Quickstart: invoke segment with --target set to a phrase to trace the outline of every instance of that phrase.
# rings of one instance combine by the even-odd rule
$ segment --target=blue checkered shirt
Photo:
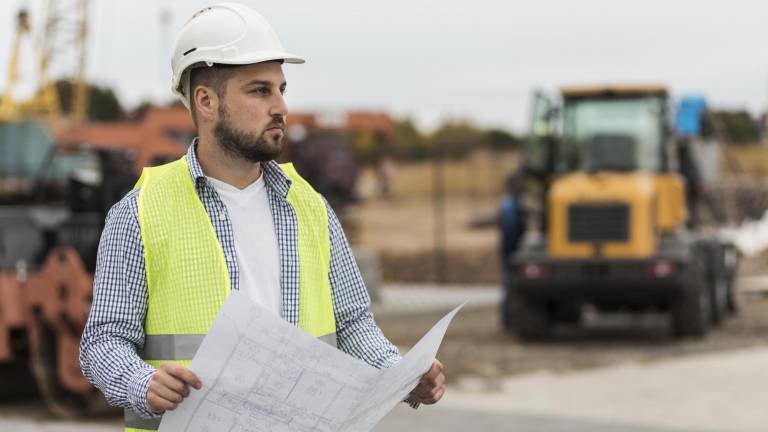
[[[130,408],[146,417],[155,416],[147,405],[146,396],[150,379],[155,369],[140,359],[136,352],[137,348],[143,347],[145,336],[143,325],[147,306],[147,290],[143,248],[138,220],[137,189],[130,192],[110,210],[100,242],[94,279],[93,303],[80,345],[80,364],[85,377],[103,392],[109,404]],[[339,349],[377,368],[386,368],[400,359],[399,351],[385,338],[376,324],[370,311],[370,299],[338,219],[326,201],[329,224],[331,255],[329,276],[336,322]],[[267,189],[279,247],[282,318],[295,326],[298,322],[299,294],[299,262],[297,246],[297,221],[285,198],[292,182],[274,162],[262,163],[262,171]],[[239,273],[232,224],[225,207],[214,188],[208,182],[197,160],[194,142],[187,153],[190,172],[198,195],[209,216],[225,255],[233,291],[239,289]]]

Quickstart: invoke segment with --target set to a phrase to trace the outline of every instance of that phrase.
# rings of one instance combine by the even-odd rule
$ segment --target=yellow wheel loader
[[[539,203],[541,218],[534,232],[529,232],[516,254],[509,259],[505,283],[504,326],[524,339],[540,338],[550,335],[558,324],[580,322],[583,305],[590,304],[599,311],[665,311],[670,314],[672,331],[678,336],[701,337],[714,324],[736,309],[733,289],[738,256],[732,246],[718,237],[716,231],[691,228],[688,219],[687,183],[694,180],[684,168],[691,163],[680,159],[690,153],[680,150],[688,143],[674,136],[671,129],[668,90],[660,85],[562,88],[558,104],[539,93],[534,98],[531,132],[524,167]]]

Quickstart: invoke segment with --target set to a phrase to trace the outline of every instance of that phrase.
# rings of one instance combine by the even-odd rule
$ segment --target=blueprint
[[[257,305],[241,293],[231,292],[189,367],[203,382],[202,390],[193,390],[178,408],[164,414],[159,432],[315,432],[362,432],[370,430],[414,389],[421,376],[429,370],[450,322],[463,305],[457,307],[440,320],[397,364],[388,369],[379,370],[316,339]]]

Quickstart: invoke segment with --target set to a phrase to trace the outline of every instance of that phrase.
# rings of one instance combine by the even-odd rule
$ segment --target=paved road
[[[417,412],[405,407],[397,407],[373,432],[414,431],[464,432],[468,431],[499,432],[519,431],[524,432],[682,432],[680,430],[640,427],[580,420],[572,420],[515,414],[493,413],[447,408],[435,407],[424,407]],[[117,432],[122,430],[118,420],[106,420],[86,422],[64,422],[41,418],[41,408],[33,405],[24,407],[23,411],[27,417],[17,414],[3,413],[0,419],[0,431],[5,432]],[[34,420],[29,417],[39,417]]]
[[[437,407],[426,407],[412,414],[408,408],[398,408],[377,427],[373,432],[410,431],[437,432],[462,432],[471,431],[494,432],[685,432],[699,432],[703,430],[689,429],[669,429],[654,427],[635,426],[611,422],[590,421],[581,419],[568,419],[564,418],[493,412],[487,412],[448,408],[441,408]]]
[[[462,410],[474,413],[507,414],[513,413],[545,419],[563,420],[576,419],[594,425],[576,429],[580,431],[602,431],[599,425],[616,425],[616,430],[655,430],[757,432],[768,430],[768,396],[764,383],[768,382],[768,348],[756,348],[727,352],[703,354],[649,363],[627,363],[602,368],[558,374],[543,372],[517,376],[499,380],[471,383],[477,390],[469,389],[469,383],[459,383],[461,389],[446,396],[441,408]]]
[[[492,380],[460,379],[451,386],[447,395],[437,406],[421,408],[415,412],[405,407],[398,407],[376,428],[375,432],[410,430],[428,432],[452,432],[475,430],[486,432],[683,432],[764,432],[768,423],[768,392],[764,391],[768,376],[768,348],[756,348],[671,359],[649,363],[629,363],[596,369],[558,374],[542,372]],[[120,430],[119,421],[113,420],[75,423],[55,421],[46,417],[42,408],[35,404],[13,403],[0,407],[0,432],[115,432]]]
[[[451,285],[447,286],[435,284],[401,284],[388,284],[380,291],[378,302],[373,305],[373,311],[376,317],[421,314],[427,312],[445,312],[466,301],[464,310],[479,309],[486,309],[498,305],[501,300],[501,288],[497,286],[483,285]]]

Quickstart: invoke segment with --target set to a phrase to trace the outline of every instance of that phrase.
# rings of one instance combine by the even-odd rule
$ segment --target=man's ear
[[[214,120],[217,114],[219,101],[218,96],[211,88],[200,85],[195,88],[193,94],[195,108],[197,112],[197,116],[198,120],[203,119],[210,121]]]

